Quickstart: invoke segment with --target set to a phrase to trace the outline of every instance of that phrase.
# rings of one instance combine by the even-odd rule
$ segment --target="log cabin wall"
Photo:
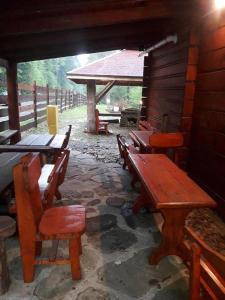
[[[144,85],[142,102],[147,108],[147,118],[156,130],[162,132],[162,131],[171,132],[182,131],[185,138],[185,143],[183,148],[180,152],[180,165],[185,169],[189,153],[190,133],[192,122],[193,105],[194,101],[196,77],[197,72],[198,54],[198,40],[195,33],[193,32],[178,37],[178,44],[169,44],[150,53],[148,59],[145,60],[143,87]]]
[[[191,140],[191,148],[189,165],[190,175],[206,188],[219,203],[219,211],[225,218],[225,16],[219,17],[212,14],[209,18],[205,19],[201,29],[200,39],[198,72],[195,99]]]
[[[149,83],[150,87],[148,91],[148,105],[147,118],[155,128],[159,131],[175,132],[180,130],[181,120],[182,115],[185,86],[188,54],[188,35],[178,38],[180,41],[176,44],[169,44],[150,53],[150,64]],[[164,127],[163,120],[165,115],[168,115],[166,123]]]

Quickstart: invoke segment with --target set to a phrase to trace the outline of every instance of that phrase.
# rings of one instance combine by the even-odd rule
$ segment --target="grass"
[[[63,118],[70,119],[71,118],[77,119],[75,120],[80,119],[85,120],[87,117],[87,105],[83,105],[72,109],[69,109],[63,112]],[[107,105],[103,104],[101,104],[97,106],[97,110],[98,109],[100,113],[102,113],[106,112],[106,109]]]

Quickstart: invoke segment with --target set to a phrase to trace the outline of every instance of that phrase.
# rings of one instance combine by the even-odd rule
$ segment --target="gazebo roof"
[[[139,51],[127,50],[123,50],[118,52],[117,52],[91,63],[87,65],[73,70],[67,73],[67,78],[77,83],[82,84],[86,84],[88,80],[95,80],[97,84],[105,84],[106,82],[115,81],[115,84],[120,85],[142,85],[143,77],[143,70],[144,56],[138,57]]]

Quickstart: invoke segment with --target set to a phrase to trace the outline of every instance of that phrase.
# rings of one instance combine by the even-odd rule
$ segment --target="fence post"
[[[34,120],[35,126],[36,128],[38,124],[37,121],[37,90],[36,81],[34,81],[33,84],[33,95],[34,111]]]
[[[49,105],[49,86],[47,83],[46,87],[46,91],[47,101],[47,105]]]
[[[69,110],[71,107],[71,90],[69,90]]]
[[[63,90],[61,87],[61,92],[60,105],[60,111],[62,114],[62,109],[63,95]]]
[[[65,111],[67,108],[67,90],[65,90]]]
[[[56,87],[55,92],[55,103],[57,106],[58,94],[58,89]]]

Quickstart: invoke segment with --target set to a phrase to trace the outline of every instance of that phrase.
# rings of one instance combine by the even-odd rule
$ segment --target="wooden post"
[[[56,87],[55,92],[55,103],[57,106],[58,96],[58,89]]]
[[[95,80],[89,80],[87,84],[87,131],[91,133],[95,133],[96,130],[95,125],[95,110],[96,106],[95,101],[96,91],[96,87]]]
[[[17,64],[14,62],[10,62],[9,60],[7,70],[7,78],[8,98],[8,103],[9,123],[9,128],[14,130],[18,130],[18,133],[11,139],[11,143],[15,143],[21,140],[20,124],[19,115],[19,107],[17,89]]]
[[[36,128],[38,124],[37,121],[37,94],[36,81],[34,81],[33,84],[33,94],[34,110],[34,118],[35,126]]]
[[[69,110],[71,106],[71,91],[69,89],[68,93],[69,103]]]
[[[46,88],[46,93],[47,101],[47,105],[49,105],[49,87],[47,83]]]
[[[67,108],[67,90],[65,90],[65,99],[64,97],[65,103],[65,111]]]
[[[63,95],[63,89],[61,89],[61,93],[60,104],[60,111],[62,114],[62,109]]]

